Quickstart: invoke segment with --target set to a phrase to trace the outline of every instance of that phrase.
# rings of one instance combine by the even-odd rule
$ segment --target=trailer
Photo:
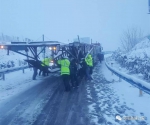
[[[45,51],[47,47],[51,53],[51,55],[53,59],[50,66],[46,69],[50,72],[58,72],[59,70],[59,65],[57,65],[57,61],[65,56],[66,56],[70,59],[75,59],[77,64],[79,68],[77,69],[81,69],[83,60],[87,57],[88,53],[92,55],[94,64],[98,63],[97,62],[97,54],[101,52],[102,50],[100,43],[88,43],[80,42],[79,40],[74,42],[66,44],[56,41],[45,41],[27,42],[12,42],[9,44],[1,44],[0,47],[2,49],[6,49],[7,51],[7,55],[9,55],[9,51],[12,51],[18,53],[27,57],[28,58],[24,61],[28,62],[28,66],[31,67],[33,67],[34,70],[33,75],[34,77],[37,73],[37,69],[41,69],[42,65],[41,65],[42,63],[39,58],[39,55],[43,53],[45,54]],[[31,55],[28,54],[30,53]]]

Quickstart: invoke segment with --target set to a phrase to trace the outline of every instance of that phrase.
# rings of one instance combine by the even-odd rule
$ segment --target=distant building
[[[74,42],[79,42],[84,43],[91,44],[91,40],[90,37],[81,37],[83,38],[79,38],[79,41],[77,37],[76,39],[75,37]]]

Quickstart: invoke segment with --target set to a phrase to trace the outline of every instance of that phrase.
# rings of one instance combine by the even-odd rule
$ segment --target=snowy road
[[[61,125],[68,125],[72,124],[89,122],[85,116],[88,112],[87,104],[88,103],[84,102],[86,98],[86,90],[84,89],[85,85],[84,84],[80,85],[80,89],[75,89],[68,93],[64,92],[64,90],[63,86],[60,81],[60,78],[56,77],[50,77],[41,83],[20,94],[17,96],[13,97],[8,101],[6,100],[4,105],[1,104],[0,111],[0,117],[1,119],[0,124],[5,125],[27,125],[31,124],[38,125],[48,125],[46,124],[54,125],[52,124]]]
[[[59,83],[59,79],[55,77],[47,79],[41,83],[18,95],[13,97],[7,101],[6,100],[4,105],[1,104],[0,111],[0,117],[1,119],[0,124],[4,125],[11,124],[17,124],[19,125],[24,123],[28,124],[34,120],[38,114],[39,114],[43,107],[47,102],[51,96],[55,91],[57,88]],[[54,82],[49,82],[50,80]]]
[[[63,85],[60,78],[56,76],[50,77],[45,79],[38,84],[23,92],[4,101],[0,106],[0,125],[121,125],[146,125],[146,121],[133,121],[129,120],[115,121],[115,115],[118,114],[122,116],[124,115],[129,116],[136,116],[137,114],[135,110],[126,104],[125,100],[122,102],[120,97],[115,93],[115,89],[111,86],[115,86],[112,83],[105,79],[103,70],[105,66],[103,62],[103,64],[97,65],[94,70],[93,76],[94,80],[86,82],[83,80],[78,89],[74,89],[70,92],[64,92]]]

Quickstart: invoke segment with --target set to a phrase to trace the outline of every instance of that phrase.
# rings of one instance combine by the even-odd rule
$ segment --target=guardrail
[[[23,66],[21,67],[15,67],[11,68],[3,69],[0,70],[1,79],[5,80],[5,74],[8,73],[20,70],[22,70],[24,74],[24,70],[30,67],[28,66]]]
[[[140,89],[140,96],[142,93],[142,91],[147,92],[145,93],[150,94],[150,83],[148,83],[140,79],[136,78],[134,78],[134,77],[127,74],[121,72],[113,68],[112,69],[112,65],[111,63],[111,68],[107,63],[106,61],[105,63],[106,67],[113,73],[119,77],[120,80],[120,78],[128,82],[132,85]]]

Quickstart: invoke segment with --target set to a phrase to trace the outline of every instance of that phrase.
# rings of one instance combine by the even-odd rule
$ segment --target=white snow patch
[[[38,76],[36,81],[33,81],[32,78],[33,70],[29,69],[25,69],[25,73],[22,73],[22,70],[16,71],[11,73],[5,74],[5,81],[1,80],[0,81],[0,103],[1,103],[5,100],[12,97],[13,96],[18,94],[26,90],[27,90],[32,87],[38,84],[39,84],[40,81],[44,79],[41,75],[41,78],[39,77]]]
[[[147,116],[147,120],[146,122],[150,123],[150,119],[148,117],[150,116],[149,105],[147,104],[150,104],[150,95],[149,95],[145,93],[144,92],[142,97],[139,97],[139,90],[140,89],[136,88],[129,83],[123,80],[121,81],[123,82],[115,82],[109,85],[113,88],[113,89],[115,93],[116,94],[118,95],[120,103],[126,103],[127,106],[134,109],[134,115],[135,113],[137,117],[141,117],[142,114],[139,113],[143,113],[146,118]],[[112,73],[110,72],[112,71],[109,71],[106,67],[105,65],[102,69],[104,73],[105,78],[109,77],[108,74]],[[126,113],[130,116],[133,116],[132,112],[130,112]],[[140,82],[142,81],[136,78],[134,79],[136,82],[140,81]],[[147,85],[147,83],[143,82],[142,83],[143,85]],[[129,76],[124,73],[122,73],[122,74],[127,76]],[[110,77],[115,77],[116,76],[112,76]],[[148,85],[147,87],[149,87]]]

